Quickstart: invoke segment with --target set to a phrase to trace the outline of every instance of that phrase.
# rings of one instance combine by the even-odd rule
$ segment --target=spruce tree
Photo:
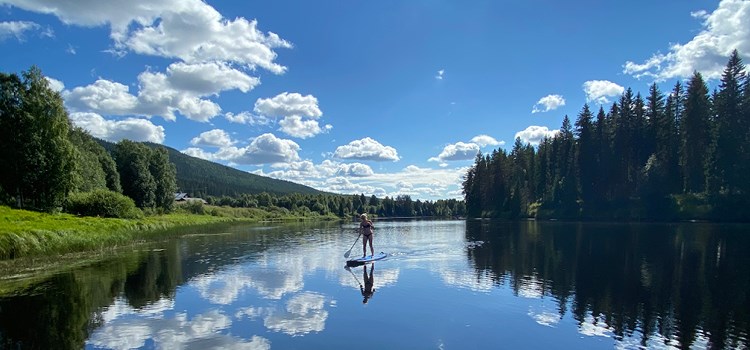
[[[705,173],[704,169],[708,147],[710,143],[709,120],[711,108],[707,88],[701,74],[696,71],[688,83],[681,123],[680,165],[683,169],[683,192],[688,193],[702,193],[705,188]]]

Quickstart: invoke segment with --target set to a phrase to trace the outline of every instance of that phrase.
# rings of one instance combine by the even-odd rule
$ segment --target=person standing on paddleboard
[[[360,217],[361,220],[360,225],[361,234],[363,235],[363,257],[366,257],[367,244],[369,240],[371,255],[374,255],[373,241],[374,227],[372,221],[368,220],[367,214],[363,213]]]

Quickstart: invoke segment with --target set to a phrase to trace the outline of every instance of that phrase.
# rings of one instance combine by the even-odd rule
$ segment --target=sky
[[[608,107],[627,87],[645,95],[654,81],[663,92],[698,71],[712,84],[716,84],[732,50],[737,50],[746,64],[750,58],[750,0],[580,1],[539,0],[517,1],[450,1],[446,0],[316,1],[266,0],[244,1],[154,0],[109,1],[0,0],[0,72],[17,74],[36,64],[63,98],[72,122],[96,137],[115,142],[123,139],[156,142],[195,156],[252,173],[292,181],[333,193],[374,195],[378,197],[407,195],[416,200],[462,198],[461,181],[478,153],[511,148],[516,138],[534,145],[557,132],[566,114],[574,121],[584,104]]]

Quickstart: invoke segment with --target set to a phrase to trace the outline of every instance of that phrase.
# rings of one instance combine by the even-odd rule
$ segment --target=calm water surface
[[[147,245],[82,268],[59,273],[46,280],[13,284],[19,289],[0,295],[0,348],[15,349],[205,349],[216,348],[243,349],[529,349],[748,348],[750,322],[750,233],[747,225],[678,224],[587,224],[544,222],[444,221],[376,221],[375,249],[389,253],[388,259],[346,270],[343,255],[356,240],[355,223],[328,223],[263,227],[246,225],[203,228],[178,239]],[[374,291],[369,299],[362,296],[369,280]],[[354,247],[352,255],[361,254],[361,239]]]

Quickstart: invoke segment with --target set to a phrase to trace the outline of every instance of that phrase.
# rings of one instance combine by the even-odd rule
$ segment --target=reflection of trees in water
[[[273,245],[284,245],[275,234],[296,226],[288,225],[280,228],[271,228],[261,232],[248,230],[247,226],[228,227],[220,226],[201,228],[203,236],[189,237],[163,244],[163,250],[123,253],[88,267],[60,274],[16,292],[14,296],[0,297],[0,349],[11,348],[34,349],[82,349],[92,330],[100,327],[104,322],[106,308],[114,303],[121,296],[133,309],[140,309],[164,299],[173,299],[177,287],[195,276],[214,272],[258,252],[273,249]],[[217,231],[233,233],[230,235],[211,235]],[[211,261],[200,260],[206,256],[211,256]],[[299,225],[301,233],[307,228],[303,225]]]
[[[643,346],[658,338],[684,348],[690,347],[698,338],[706,337],[711,348],[729,348],[746,346],[750,327],[748,316],[750,312],[750,257],[747,252],[750,247],[750,238],[740,225],[588,224],[527,222],[514,223],[469,221],[467,225],[467,239],[487,242],[467,252],[480,274],[490,271],[497,284],[507,284],[518,294],[528,293],[525,289],[534,288],[539,295],[552,296],[557,300],[559,317],[570,311],[581,327],[592,315],[599,322],[604,322],[618,340],[636,336]]]

